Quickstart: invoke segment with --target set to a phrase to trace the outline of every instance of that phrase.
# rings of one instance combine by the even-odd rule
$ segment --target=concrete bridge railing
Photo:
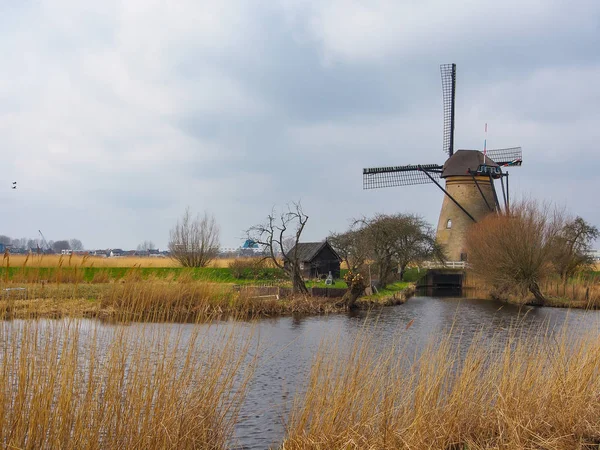
[[[469,267],[465,261],[447,261],[443,262],[435,261],[427,261],[420,265],[421,268],[430,269],[450,269],[463,270]]]

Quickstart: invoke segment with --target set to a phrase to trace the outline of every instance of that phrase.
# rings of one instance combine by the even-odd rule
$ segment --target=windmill
[[[363,168],[363,189],[370,189],[433,183],[445,193],[437,227],[436,240],[446,248],[446,253],[449,261],[465,261],[467,257],[465,247],[466,232],[469,226],[492,212],[500,212],[502,207],[494,181],[499,181],[502,188],[502,199],[505,209],[509,211],[510,199],[508,183],[508,174],[502,168],[522,165],[522,151],[520,147],[487,150],[484,143],[484,151],[474,150],[454,150],[456,71],[456,64],[443,64],[441,70],[444,115],[443,150],[448,156],[443,165],[435,164],[424,164],[371,168]]]

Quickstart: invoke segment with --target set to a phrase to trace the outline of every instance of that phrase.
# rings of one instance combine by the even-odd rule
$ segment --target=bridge
[[[418,281],[417,288],[452,289],[461,289],[465,278],[465,271],[469,265],[464,261],[446,261],[442,262],[434,261],[429,261],[420,265],[420,268],[428,269],[427,274]]]

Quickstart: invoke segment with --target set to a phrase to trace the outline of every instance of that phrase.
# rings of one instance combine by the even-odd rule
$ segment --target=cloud
[[[0,74],[0,147],[3,151],[0,197],[3,207],[2,234],[34,236],[41,227],[49,240],[77,236],[89,247],[133,247],[146,238],[165,248],[169,229],[188,204],[196,211],[212,210],[221,224],[224,246],[236,246],[247,227],[262,220],[273,206],[301,199],[310,218],[306,239],[321,239],[330,231],[344,228],[349,218],[376,212],[415,211],[435,224],[442,198],[435,186],[362,191],[361,168],[369,166],[441,162],[442,115],[439,63],[458,62],[456,147],[481,148],[484,122],[489,122],[489,145],[496,147],[523,145],[526,163],[511,176],[513,190],[564,203],[598,225],[600,215],[578,191],[594,187],[593,171],[581,170],[600,163],[594,148],[598,141],[600,53],[600,4],[594,1],[525,1],[401,2],[382,0],[372,2],[293,0],[247,2],[227,0],[221,2],[111,1],[95,3],[70,0],[5,3],[0,8],[2,70]],[[19,190],[2,192],[1,184],[19,179]]]

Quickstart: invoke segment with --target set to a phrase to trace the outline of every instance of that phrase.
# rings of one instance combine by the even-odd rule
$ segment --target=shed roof
[[[444,178],[451,176],[460,176],[469,174],[469,170],[476,171],[480,165],[484,164],[484,157],[483,153],[477,150],[458,150],[444,164],[441,177]],[[485,165],[493,167],[498,167],[498,165],[486,155],[485,160]]]
[[[297,245],[288,251],[287,255],[293,255],[297,246],[297,255],[299,261],[307,262],[311,262],[321,251],[321,250],[327,246],[331,249],[333,253],[337,255],[335,251],[327,241],[321,242],[299,243]]]

